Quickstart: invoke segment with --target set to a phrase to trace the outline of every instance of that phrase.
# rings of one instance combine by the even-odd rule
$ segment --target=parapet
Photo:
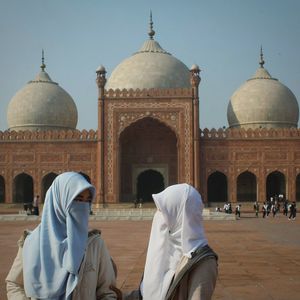
[[[97,141],[97,131],[92,130],[86,131],[88,130],[57,130],[35,131],[10,131],[6,130],[5,132],[0,131],[0,142],[14,142],[18,141],[22,142],[39,141]]]
[[[181,98],[192,97],[192,89],[190,88],[177,88],[175,89],[121,89],[123,90],[118,89],[112,90],[114,89],[105,90],[105,96],[108,98],[139,98],[137,99],[144,98],[152,98],[150,97],[157,98],[170,98],[168,97]]]
[[[241,128],[223,129],[222,128],[218,129],[212,129],[210,130],[206,128],[203,130],[200,129],[200,138],[203,139],[296,139],[300,138],[300,128],[273,128],[267,129],[268,128],[245,129]]]

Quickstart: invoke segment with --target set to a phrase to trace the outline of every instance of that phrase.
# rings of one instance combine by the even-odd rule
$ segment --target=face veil
[[[90,189],[93,199],[95,195],[95,188],[84,179],[80,174],[73,172],[67,172],[56,177],[46,194],[44,207],[40,225],[26,238],[23,249],[24,286],[27,297],[42,298],[69,299],[78,281],[78,273],[85,251],[87,243],[88,231],[89,203],[85,203],[73,201],[76,196],[86,189]]]

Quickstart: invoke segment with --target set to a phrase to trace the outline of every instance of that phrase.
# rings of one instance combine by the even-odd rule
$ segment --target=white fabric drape
[[[199,247],[207,245],[207,240],[204,234],[202,214],[203,209],[203,205],[201,197],[197,190],[188,184],[177,184],[167,188],[159,194],[154,194],[153,199],[158,209],[153,219],[147,254],[143,281],[141,286],[141,290],[144,300],[163,300],[165,297],[176,270],[178,264],[183,256],[191,257],[191,253]]]

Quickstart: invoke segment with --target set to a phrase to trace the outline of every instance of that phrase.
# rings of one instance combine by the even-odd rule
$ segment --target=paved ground
[[[250,215],[245,215],[238,221],[205,221],[205,226],[209,243],[219,255],[219,277],[213,299],[236,300],[293,300],[299,299],[300,291],[300,219],[291,222],[282,216],[265,219],[257,219]],[[101,229],[110,251],[118,266],[119,271],[118,280],[118,286],[125,290],[129,290],[137,286],[143,269],[146,248],[151,225],[151,221],[103,221],[99,222],[91,222],[91,227]],[[0,299],[6,299],[4,280],[17,250],[16,241],[24,228],[35,228],[36,222],[0,222]]]

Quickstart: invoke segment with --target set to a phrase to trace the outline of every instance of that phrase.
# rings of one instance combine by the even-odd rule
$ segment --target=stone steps
[[[139,208],[127,209],[123,208],[117,209],[119,208],[106,208],[102,209],[98,208],[93,210],[93,215],[90,215],[90,221],[113,220],[111,221],[118,220],[129,220],[134,221],[134,220],[138,221],[143,220],[152,220],[156,209],[152,208]],[[40,216],[27,215],[21,212],[18,214],[10,214],[0,215],[0,221],[36,221],[40,220]],[[203,220],[236,220],[235,214],[227,214],[220,212],[213,212],[208,209],[204,209],[203,214]]]

